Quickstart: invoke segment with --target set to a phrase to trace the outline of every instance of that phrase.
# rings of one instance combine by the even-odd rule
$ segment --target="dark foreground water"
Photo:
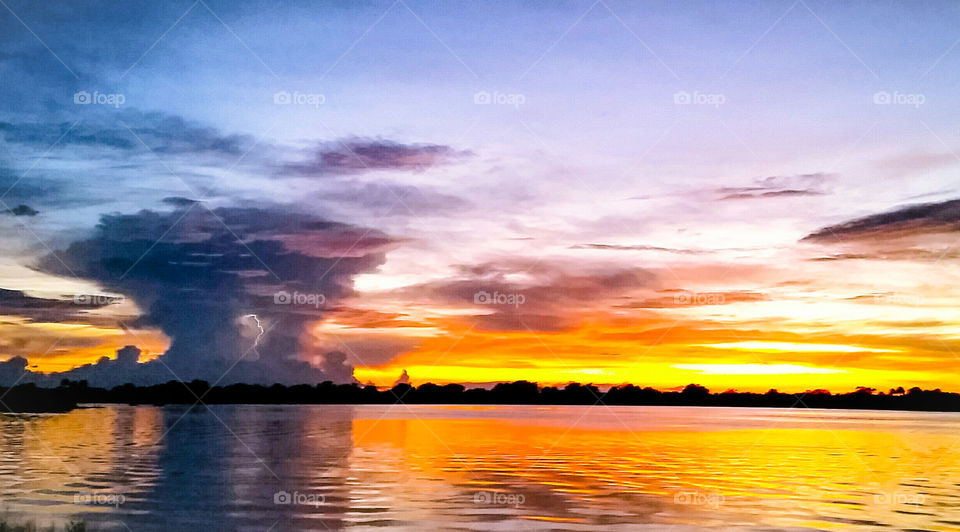
[[[348,529],[435,530],[691,530],[704,528],[766,530],[905,529],[960,530],[960,414],[855,411],[805,411],[655,407],[465,407],[399,406],[214,406],[209,408],[108,406],[55,415],[3,417],[0,421],[0,508],[11,521],[32,520],[42,526],[80,518],[97,530],[328,530]]]

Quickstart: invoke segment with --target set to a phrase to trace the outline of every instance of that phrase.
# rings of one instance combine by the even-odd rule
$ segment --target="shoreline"
[[[242,405],[387,405],[391,404],[473,406],[651,406],[849,410],[960,412],[960,394],[915,388],[906,391],[900,388],[888,394],[867,388],[844,394],[833,394],[823,390],[794,394],[771,390],[765,393],[735,392],[712,393],[704,387],[692,384],[679,391],[663,391],[631,385],[615,386],[602,393],[596,386],[573,383],[562,388],[544,387],[525,381],[498,384],[491,389],[476,388],[470,389],[454,384],[442,385],[426,384],[416,387],[401,383],[384,391],[370,385],[321,383],[316,385],[270,386],[239,384],[212,387],[205,381],[173,382],[149,386],[124,385],[108,389],[91,387],[85,382],[66,381],[56,388],[42,388],[30,383],[7,388],[0,387],[0,411],[7,413],[54,413],[70,411],[82,405],[115,404],[162,406],[171,405],[225,404]]]

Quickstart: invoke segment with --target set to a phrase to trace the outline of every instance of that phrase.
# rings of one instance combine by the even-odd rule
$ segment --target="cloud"
[[[317,356],[304,341],[308,325],[325,318],[326,307],[353,293],[351,280],[355,274],[373,272],[385,261],[384,242],[391,240],[379,231],[352,226],[277,207],[229,207],[214,209],[177,209],[170,212],[141,211],[135,214],[104,214],[93,235],[38,261],[40,270],[61,275],[72,271],[134,301],[145,313],[134,325],[159,327],[172,343],[161,361],[181,378],[217,379],[236,363],[228,378],[232,381],[318,382],[327,378],[323,371],[297,359],[304,356]],[[340,242],[346,233],[355,238],[359,252],[339,253],[340,245],[314,250],[306,245],[305,234],[322,243],[326,239]],[[266,331],[255,349],[249,314],[256,314]],[[282,292],[304,300],[278,300],[276,294]],[[250,357],[237,360],[246,352]]]
[[[361,208],[370,211],[376,215],[441,213],[460,210],[471,204],[465,200],[456,196],[440,193],[428,188],[388,183],[352,183],[344,183],[349,188],[323,194],[322,199],[335,201],[339,205],[347,205]]]
[[[27,216],[34,216],[33,212],[49,214],[48,220],[55,220],[64,209],[87,208],[111,202],[111,198],[101,191],[106,190],[116,190],[117,186],[103,179],[96,183],[83,180],[84,174],[75,170],[52,170],[42,167],[39,163],[35,168],[28,164],[20,170],[0,166],[0,214]]]
[[[0,136],[8,143],[29,145],[45,150],[55,145],[61,149],[70,146],[97,148],[109,148],[126,151],[144,149],[144,144],[156,153],[180,154],[212,153],[237,156],[243,153],[247,145],[253,142],[251,137],[235,134],[226,135],[211,127],[205,127],[176,115],[157,112],[146,113],[131,109],[122,111],[108,118],[87,118],[77,121],[0,122]]]
[[[181,375],[161,360],[144,363],[139,362],[141,350],[132,344],[117,349],[115,358],[101,357],[97,362],[82,365],[67,371],[46,374],[30,371],[28,359],[18,356],[0,364],[0,383],[7,385],[15,383],[33,383],[45,386],[56,386],[63,378],[75,381],[86,380],[91,386],[110,387],[127,383],[147,385],[176,380],[186,380],[196,377],[192,375]],[[346,363],[346,356],[339,351],[325,354],[319,369],[304,362],[289,360],[278,361],[270,365],[254,362],[239,362],[235,365],[216,368],[222,373],[198,376],[223,385],[238,382],[267,385],[277,382],[277,376],[287,376],[279,382],[295,383],[300,382],[312,384],[326,380],[337,382],[352,382],[353,367]]]
[[[461,274],[455,278],[437,281],[403,289],[401,297],[422,298],[435,302],[459,305],[470,305],[478,311],[472,318],[478,330],[536,330],[551,331],[564,330],[577,324],[580,313],[605,303],[607,299],[623,297],[634,290],[650,287],[656,278],[650,271],[634,267],[596,267],[565,265],[516,262],[507,261],[503,263],[488,263],[461,267]]]
[[[34,216],[40,213],[36,210],[24,204],[21,204],[16,207],[10,209],[6,209],[1,212],[5,214],[17,216]]]
[[[754,302],[768,300],[767,296],[759,292],[744,290],[708,292],[694,292],[683,290],[664,290],[665,295],[652,298],[646,298],[642,300],[618,306],[618,308],[646,308],[650,309],[663,308],[681,308],[697,306],[705,306],[722,305],[746,302]]]
[[[113,300],[106,297],[102,298],[93,298],[89,301],[85,300],[83,305],[78,305],[71,296],[60,299],[54,299],[30,296],[19,290],[9,290],[5,288],[0,288],[0,314],[22,316],[33,321],[46,322],[59,322],[79,319],[83,313],[89,310],[113,304]]]
[[[686,255],[701,255],[709,252],[704,250],[686,249],[670,248],[647,245],[627,245],[605,244],[591,243],[589,244],[578,244],[570,247],[570,249],[614,250],[617,251],[652,251],[665,252]]]
[[[929,249],[905,248],[901,249],[885,250],[883,249],[861,253],[839,253],[815,257],[809,260],[817,262],[827,262],[849,260],[876,260],[899,261],[924,261],[937,262],[945,260],[954,260],[960,258],[960,251],[951,248],[941,249]]]
[[[117,350],[115,358],[102,357],[95,363],[83,365],[68,371],[46,375],[36,374],[32,375],[33,379],[24,379],[56,382],[63,379],[68,379],[77,381],[86,380],[91,386],[100,386],[111,387],[119,384],[132,383],[139,385],[170,380],[174,377],[158,363],[146,364],[138,364],[141,353],[140,349],[132,345],[127,345]]]
[[[191,199],[183,197],[174,196],[172,197],[166,197],[162,199],[162,204],[170,205],[176,207],[188,207],[197,203],[198,201]]]
[[[820,229],[804,237],[801,241],[814,242],[840,242],[848,240],[867,240],[890,239],[919,234],[956,232],[960,227],[960,200],[950,200],[945,202],[911,205],[878,214],[867,216]]]
[[[65,147],[70,145],[91,146],[102,146],[121,149],[130,149],[135,147],[136,140],[128,132],[119,130],[115,128],[102,128],[92,125],[74,126],[71,122],[64,121],[55,123],[44,122],[20,123],[0,122],[0,135],[7,143],[26,144],[44,148],[52,146],[59,140],[58,146]]]
[[[30,178],[22,178],[22,172],[18,172],[11,168],[5,167],[0,167],[0,194],[4,203],[8,205],[32,203],[40,203],[46,205],[72,201],[65,198],[69,194],[67,184],[58,180],[46,179],[42,181]]]
[[[894,175],[907,175],[926,172],[957,165],[960,161],[954,153],[948,151],[944,152],[915,151],[901,154],[883,159],[875,165],[875,169]]]
[[[314,151],[312,159],[304,162],[285,164],[280,173],[285,176],[315,176],[349,174],[373,170],[395,170],[418,171],[439,165],[457,157],[468,155],[468,152],[458,151],[448,146],[432,144],[405,144],[377,139],[352,138],[339,141],[324,143]]]
[[[757,181],[754,185],[742,187],[723,187],[716,190],[721,194],[720,201],[733,200],[792,197],[815,196],[824,195],[823,187],[829,175],[821,173],[815,173],[792,176],[771,176]]]

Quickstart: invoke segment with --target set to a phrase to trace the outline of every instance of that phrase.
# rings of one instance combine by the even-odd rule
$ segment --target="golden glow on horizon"
[[[956,336],[958,317],[943,308],[908,307],[909,314],[897,314],[900,306],[872,297],[856,301],[843,297],[828,298],[824,304],[811,303],[810,291],[765,301],[728,301],[727,305],[674,306],[670,295],[666,307],[632,306],[599,298],[561,308],[547,307],[543,317],[532,294],[528,294],[528,305],[518,309],[520,320],[494,305],[442,304],[400,298],[387,292],[357,294],[310,329],[314,339],[326,349],[347,351],[357,381],[390,387],[405,370],[415,386],[426,382],[474,385],[525,379],[546,386],[561,386],[573,381],[604,387],[628,383],[670,390],[695,382],[714,390],[766,391],[771,388],[796,392],[818,387],[840,392],[867,385],[881,389],[910,385],[956,391],[943,381],[943,375],[960,373],[960,360],[918,333],[935,331],[936,337],[948,344]],[[158,330],[130,332],[112,326],[102,313],[128,312],[119,305],[90,311],[91,323],[33,322],[22,316],[7,317],[8,344],[25,337],[31,344],[3,354],[27,356],[31,370],[49,373],[92,363],[105,356],[114,359],[116,349],[133,343],[142,349],[141,362],[153,359],[165,351],[170,341]],[[367,355],[366,342],[382,351]],[[128,300],[133,315],[141,312]],[[700,269],[679,275],[700,275]]]
[[[127,345],[136,345],[141,351],[139,362],[146,362],[156,358],[166,351],[170,341],[161,332],[153,330],[125,330],[120,328],[102,327],[79,323],[59,323],[41,322],[37,323],[25,321],[19,324],[26,336],[35,339],[37,347],[19,355],[29,360],[29,370],[45,373],[66,371],[87,364],[95,363],[103,357],[114,359],[118,349]],[[92,341],[98,341],[94,346],[83,347]],[[13,316],[10,321],[23,319]],[[5,358],[7,360],[18,355],[12,355]]]
[[[712,375],[778,375],[801,374],[822,374],[843,373],[844,370],[787,364],[680,364],[671,366],[678,369],[695,371],[701,374]]]
[[[848,345],[804,343],[776,342],[746,341],[740,342],[713,344],[702,344],[701,347],[708,347],[720,349],[734,349],[754,351],[765,351],[772,352],[776,351],[793,352],[826,352],[847,353],[870,352],[900,352],[899,350],[880,348],[872,348]]]

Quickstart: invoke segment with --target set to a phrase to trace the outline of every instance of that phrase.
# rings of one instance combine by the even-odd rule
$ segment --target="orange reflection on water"
[[[631,530],[642,524],[656,530],[679,524],[678,530],[882,529],[960,530],[960,414],[887,412],[655,407],[414,406],[284,405],[219,405],[208,408],[107,406],[48,416],[0,417],[0,492],[15,517],[34,518],[41,526],[79,516],[95,529],[144,530],[170,529],[277,530],[403,529],[444,530]],[[77,504],[75,496],[88,493],[123,494],[127,502],[118,506]],[[276,504],[280,490],[323,501],[318,504]]]
[[[5,499],[4,511],[14,516],[25,510],[42,526],[66,522],[77,508],[63,505],[64,494],[70,494],[69,500],[77,496],[98,495],[104,497],[133,492],[151,480],[142,471],[154,469],[156,441],[161,437],[161,415],[158,409],[79,409],[65,415],[0,415],[0,451],[3,466],[1,492]],[[102,505],[89,505],[87,512],[109,512],[111,507]],[[30,509],[39,505],[47,510],[40,516]],[[28,501],[18,500],[28,493]]]
[[[825,529],[867,526],[960,530],[960,511],[955,510],[960,493],[955,484],[960,467],[953,444],[960,443],[957,433],[915,422],[916,414],[847,413],[827,424],[820,417],[836,417],[835,413],[721,409],[495,407],[497,415],[486,415],[484,410],[435,407],[400,407],[386,419],[354,419],[354,458],[365,464],[369,457],[390,457],[386,469],[364,468],[372,478],[399,474],[417,481],[416,490],[400,489],[395,501],[413,515],[422,509],[422,498],[446,495],[462,502],[470,516],[484,520],[533,520],[580,525],[655,523],[697,526],[811,527]],[[876,415],[887,416],[877,426]]]

